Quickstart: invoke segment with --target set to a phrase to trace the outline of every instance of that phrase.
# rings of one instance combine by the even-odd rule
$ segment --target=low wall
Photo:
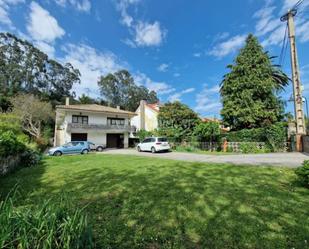
[[[10,156],[6,158],[0,158],[0,176],[3,176],[13,171],[20,166],[21,160],[21,156],[19,155],[17,156]]]
[[[303,152],[309,153],[309,136],[302,136],[302,142],[303,148]]]

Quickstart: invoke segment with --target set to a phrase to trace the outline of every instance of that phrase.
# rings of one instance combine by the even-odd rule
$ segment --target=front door
[[[71,133],[71,141],[87,141],[87,133]]]

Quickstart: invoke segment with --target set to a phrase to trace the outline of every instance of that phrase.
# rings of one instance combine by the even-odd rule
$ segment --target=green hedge
[[[265,142],[268,147],[273,151],[284,151],[287,139],[287,123],[281,122],[268,127],[263,128],[249,129],[245,129],[238,131],[234,131],[222,134],[221,137],[222,139],[225,138],[230,142]]]
[[[309,188],[309,160],[305,160],[302,165],[302,166],[296,169],[295,172],[298,177],[299,180],[302,185],[308,188]]]

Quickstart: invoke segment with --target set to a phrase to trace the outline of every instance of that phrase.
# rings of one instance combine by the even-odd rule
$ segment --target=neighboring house
[[[148,104],[145,100],[141,100],[139,106],[136,111],[136,116],[134,116],[131,120],[131,124],[135,126],[137,130],[141,130],[152,131],[158,128],[158,121],[157,117],[159,112],[159,109],[161,105],[158,103],[152,104]]]
[[[132,112],[121,110],[119,107],[115,108],[93,104],[69,105],[69,100],[67,97],[66,105],[60,105],[56,106],[56,117],[55,128],[54,145],[58,146],[71,141],[90,141],[108,148],[127,148],[129,143],[129,135],[135,130],[130,121],[136,114]]]
[[[204,123],[211,122],[215,122],[219,124],[220,128],[223,132],[227,132],[230,131],[230,127],[226,127],[222,124],[222,120],[215,118],[201,118],[202,122],[206,122]]]

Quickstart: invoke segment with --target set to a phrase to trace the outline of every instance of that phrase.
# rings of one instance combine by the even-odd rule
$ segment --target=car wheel
[[[52,154],[55,156],[61,156],[62,154],[62,152],[60,151],[56,151]]]
[[[97,151],[100,152],[104,151],[103,150],[103,148],[104,147],[101,146],[97,147]]]
[[[139,145],[137,148],[138,153],[139,152],[143,152],[142,151]]]
[[[89,152],[89,150],[85,149],[82,151],[82,154],[88,154]]]
[[[152,147],[151,150],[152,153],[156,153],[156,151],[155,147]]]

